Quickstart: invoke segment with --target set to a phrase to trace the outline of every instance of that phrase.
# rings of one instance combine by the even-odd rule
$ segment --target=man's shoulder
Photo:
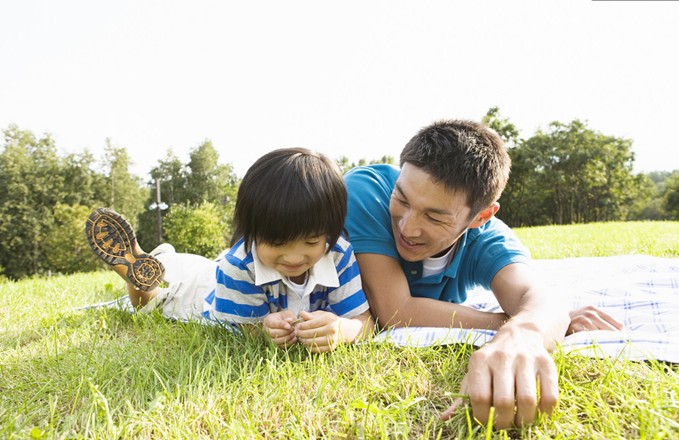
[[[389,164],[373,164],[371,165],[354,167],[347,172],[344,177],[347,185],[351,185],[354,182],[364,182],[367,180],[371,180],[384,185],[391,185],[398,177],[400,170],[397,166]]]
[[[467,243],[469,248],[482,248],[486,249],[478,256],[484,257],[488,254],[495,254],[505,252],[523,254],[529,254],[527,249],[521,242],[512,229],[499,218],[494,217],[480,227],[468,230]]]
[[[469,238],[473,240],[480,238],[486,238],[499,235],[507,235],[514,236],[514,233],[510,227],[500,219],[496,217],[492,217],[491,219],[478,228],[474,228],[469,230]]]

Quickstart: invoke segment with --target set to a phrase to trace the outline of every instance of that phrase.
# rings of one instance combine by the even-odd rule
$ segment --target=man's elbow
[[[407,314],[407,308],[408,306],[407,301],[397,304],[391,304],[384,306],[370,304],[376,328],[380,329],[384,329],[392,327],[403,327],[409,325],[411,320]]]

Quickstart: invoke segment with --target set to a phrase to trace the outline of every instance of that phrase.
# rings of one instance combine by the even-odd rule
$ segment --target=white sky
[[[12,123],[39,136],[50,132],[62,152],[102,151],[108,137],[115,146],[126,147],[135,164],[133,171],[143,177],[171,148],[185,162],[190,150],[209,138],[220,153],[220,162],[233,164],[240,177],[256,158],[275,147],[304,146],[337,158],[344,154],[352,160],[378,158],[386,154],[396,157],[407,140],[421,127],[441,117],[479,119],[494,105],[528,137],[554,120],[567,123],[577,117],[604,134],[634,139],[635,171],[679,170],[679,2],[647,1],[519,0],[455,1],[402,0],[288,1],[181,1],[157,0],[77,1],[19,0],[0,3],[0,129]]]

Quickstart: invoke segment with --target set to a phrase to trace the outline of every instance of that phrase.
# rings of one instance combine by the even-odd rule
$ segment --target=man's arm
[[[411,296],[408,284],[400,264],[394,259],[384,255],[363,253],[355,255],[360,268],[363,287],[372,311],[377,321],[376,325],[382,328],[389,327],[417,326],[498,329],[508,317],[503,313],[491,313],[479,311],[466,306],[427,298],[419,298]]]
[[[488,422],[491,405],[495,410],[494,425],[498,428],[507,428],[532,423],[535,419],[537,410],[550,414],[558,402],[558,377],[556,367],[549,353],[564,336],[570,320],[568,310],[563,301],[548,297],[533,281],[528,266],[521,264],[509,264],[496,274],[491,284],[491,288],[502,307],[512,318],[499,329],[493,340],[472,354],[469,363],[468,372],[462,383],[461,393],[469,395],[474,415],[483,425]],[[460,404],[459,400],[441,416],[448,419]]]

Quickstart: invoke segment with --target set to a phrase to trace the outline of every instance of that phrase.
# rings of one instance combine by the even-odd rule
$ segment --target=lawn
[[[298,346],[284,352],[258,339],[240,336],[220,327],[167,321],[158,315],[136,315],[113,309],[74,310],[80,306],[124,296],[123,284],[111,270],[90,273],[0,283],[0,438],[104,438],[335,438],[339,439],[380,438],[601,438],[679,438],[679,367],[657,362],[631,362],[620,359],[590,359],[573,354],[553,353],[560,375],[561,399],[554,416],[522,429],[491,430],[474,422],[468,411],[459,411],[451,421],[439,422],[439,413],[452,404],[472,349],[465,345],[418,349],[371,343],[342,347],[331,354],[315,355]],[[517,229],[518,234],[536,258],[558,258],[636,253],[679,258],[679,222],[639,222]]]

